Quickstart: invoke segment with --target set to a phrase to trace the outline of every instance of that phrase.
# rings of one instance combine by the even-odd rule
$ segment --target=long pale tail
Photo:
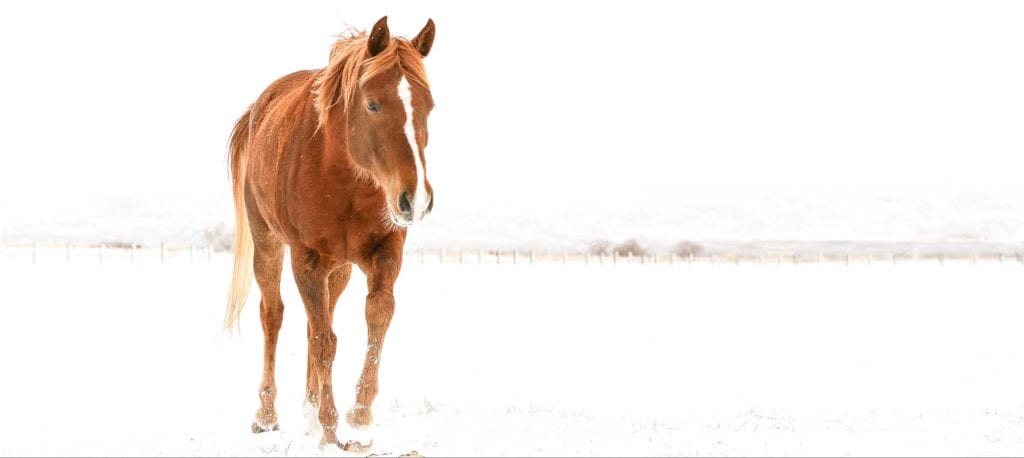
[[[234,264],[226,312],[224,319],[224,328],[229,331],[236,325],[247,298],[254,275],[253,270],[253,242],[247,214],[244,192],[246,174],[248,147],[251,124],[250,117],[254,108],[250,107],[236,123],[232,132],[229,148],[229,159],[235,209],[235,221]]]

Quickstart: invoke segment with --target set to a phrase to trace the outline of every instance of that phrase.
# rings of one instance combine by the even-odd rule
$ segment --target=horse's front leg
[[[367,324],[367,348],[362,372],[357,387],[356,402],[345,417],[353,429],[365,431],[373,421],[372,406],[378,392],[378,372],[385,335],[389,327],[395,308],[393,288],[402,264],[402,245],[400,239],[392,244],[384,244],[363,268],[367,275],[368,289],[365,313]],[[349,441],[346,446],[347,450],[358,451],[370,446],[372,441],[366,433]]]

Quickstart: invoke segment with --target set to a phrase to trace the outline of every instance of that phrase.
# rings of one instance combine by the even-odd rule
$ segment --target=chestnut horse
[[[428,141],[427,118],[434,105],[422,61],[432,47],[435,29],[432,19],[413,40],[390,36],[386,16],[377,22],[368,35],[364,31],[340,38],[333,46],[326,68],[295,72],[274,81],[236,123],[231,136],[229,155],[236,215],[235,261],[224,326],[230,329],[236,324],[254,276],[261,292],[260,315],[265,338],[263,374],[259,392],[260,404],[252,428],[255,433],[279,429],[275,405],[275,351],[283,313],[280,284],[285,244],[290,248],[291,268],[307,314],[308,355],[306,405],[316,410],[323,432],[321,444],[336,444],[347,450],[363,450],[370,444],[352,440],[338,442],[338,415],[332,390],[332,367],[338,342],[331,326],[335,304],[349,281],[353,264],[366,273],[368,289],[365,310],[368,331],[367,350],[354,405],[345,416],[350,426],[364,430],[372,421],[371,407],[378,391],[378,370],[383,342],[396,305],[392,290],[401,268],[406,229],[432,210],[432,188],[426,177],[424,150]]]

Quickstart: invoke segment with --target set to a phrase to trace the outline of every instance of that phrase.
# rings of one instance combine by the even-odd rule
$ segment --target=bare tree
[[[612,242],[606,239],[597,239],[589,242],[588,245],[588,249],[589,253],[594,255],[611,253]]]
[[[704,247],[692,241],[684,240],[677,243],[674,247],[673,253],[678,256],[683,257],[691,255],[698,255],[704,253]]]
[[[615,246],[614,251],[621,256],[622,255],[646,255],[647,251],[637,239],[633,238],[626,240]]]
[[[220,223],[215,226],[208,228],[203,231],[203,240],[216,251],[224,252],[232,250],[234,241],[234,234],[225,223]]]

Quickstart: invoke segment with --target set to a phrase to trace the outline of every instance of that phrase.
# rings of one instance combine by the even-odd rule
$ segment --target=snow
[[[439,455],[1021,455],[1024,451],[1024,358],[1019,287],[1024,270],[1020,263],[931,263],[775,266],[735,265],[462,265],[407,262],[396,291],[397,311],[384,347],[372,453]],[[210,263],[144,264],[46,261],[36,266],[14,257],[0,260],[0,381],[0,455],[346,455],[337,449],[317,449],[318,438],[307,436],[302,404],[305,370],[305,318],[293,284],[286,274],[283,289],[286,307],[277,364],[279,431],[255,436],[248,429],[257,406],[263,344],[255,296],[243,312],[240,332],[230,337],[219,330],[230,265],[220,254]],[[334,378],[339,411],[350,408],[365,346],[361,305],[367,290],[358,274],[339,303],[335,326],[340,343]]]

